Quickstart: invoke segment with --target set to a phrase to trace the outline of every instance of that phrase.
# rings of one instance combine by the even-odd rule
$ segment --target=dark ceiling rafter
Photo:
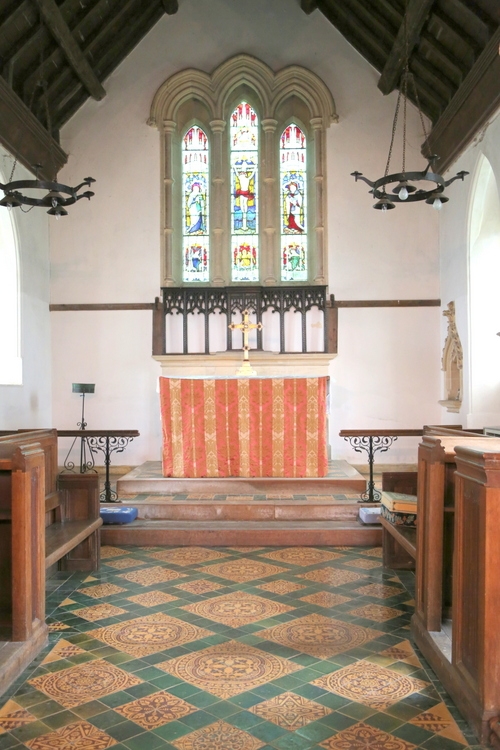
[[[97,100],[105,98],[106,92],[70,30],[65,21],[59,8],[54,0],[34,0],[43,18],[45,24],[61,48],[70,65],[90,95]]]
[[[417,44],[423,27],[435,0],[409,0],[406,12],[393,45],[391,52],[387,60],[378,83],[378,88],[386,95],[392,92],[398,85],[404,68],[407,52],[409,56]]]
[[[443,157],[440,168],[458,153],[478,127],[484,126],[499,95],[500,83],[498,49],[493,49],[500,24],[500,0],[299,0],[304,17],[318,10],[380,74],[380,91],[389,92],[399,85],[404,63],[404,20],[405,12],[409,31],[410,66],[422,112],[434,123],[428,140]],[[60,129],[90,96],[99,100],[105,95],[103,83],[162,16],[172,17],[178,11],[180,0],[0,0],[0,71],[3,91],[10,89],[9,107],[19,123],[19,111],[12,110],[12,102],[16,95],[45,129],[49,110],[54,133]],[[3,130],[12,132],[12,125],[0,121],[0,140]],[[417,96],[409,89],[409,97],[416,105]],[[34,142],[25,163],[31,163]],[[46,145],[40,139],[40,152],[43,156]],[[40,24],[40,9],[44,15],[44,24]]]

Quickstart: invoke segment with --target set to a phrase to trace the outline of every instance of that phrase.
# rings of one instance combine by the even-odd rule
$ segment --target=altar
[[[163,441],[162,464],[164,477],[285,477],[289,478],[310,477],[324,477],[328,470],[327,447],[327,399],[328,377],[257,377],[249,378],[204,376],[196,378],[160,377],[160,395]]]

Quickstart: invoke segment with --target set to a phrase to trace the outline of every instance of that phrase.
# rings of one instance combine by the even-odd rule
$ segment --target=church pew
[[[94,571],[98,569],[100,561],[100,527],[102,523],[100,516],[99,489],[99,479],[96,473],[79,474],[63,473],[58,474],[57,447],[57,430],[52,429],[31,431],[21,430],[16,433],[4,434],[0,439],[0,444],[23,444],[33,441],[40,445],[44,453],[45,480],[44,489],[45,531],[45,567],[48,568],[58,562],[58,570],[79,571]]]
[[[40,430],[3,435],[0,439],[0,695],[5,690],[47,643],[48,629],[45,620],[45,590],[46,570],[57,563],[64,570],[95,570],[99,563],[100,536],[98,475],[57,475],[57,435],[55,430]]]
[[[488,687],[489,682],[497,688],[496,699],[499,703],[498,675],[491,683],[491,665],[498,665],[500,658],[500,640],[492,629],[500,616],[498,586],[496,582],[499,559],[494,550],[499,527],[495,515],[500,509],[500,457],[490,451],[500,451],[500,441],[475,434],[466,438],[463,434],[449,436],[425,435],[419,448],[417,551],[415,610],[410,628],[415,642],[482,741],[487,741],[489,719],[498,715],[498,706],[494,705],[493,693]],[[451,620],[452,633],[451,644],[442,628],[443,619]],[[487,642],[498,645],[494,656]]]

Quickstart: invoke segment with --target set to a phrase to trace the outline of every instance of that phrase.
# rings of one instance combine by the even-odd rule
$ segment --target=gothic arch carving
[[[224,205],[229,205],[229,189],[224,149],[227,142],[227,122],[229,105],[240,87],[247,87],[259,103],[262,129],[262,164],[266,165],[262,175],[262,194],[265,207],[265,223],[262,229],[262,261],[261,284],[275,285],[280,283],[278,242],[279,236],[278,217],[279,213],[277,189],[278,175],[277,140],[283,121],[282,110],[287,102],[299,102],[302,118],[307,112],[310,148],[310,162],[312,193],[310,197],[314,230],[311,244],[309,284],[327,284],[326,203],[326,130],[332,122],[338,121],[333,97],[323,81],[314,73],[300,66],[291,65],[275,73],[264,62],[244,53],[223,62],[211,75],[197,69],[188,69],[174,74],[161,85],[153,99],[148,124],[161,132],[162,206],[162,286],[180,286],[176,241],[180,200],[176,192],[179,176],[176,171],[176,153],[182,135],[180,131],[184,104],[198,101],[210,116],[204,126],[211,135],[211,186],[213,207],[211,242],[213,257],[211,285],[223,286],[231,283],[228,272],[229,254],[225,253],[228,237],[228,220]]]
[[[456,326],[455,313],[455,304],[452,300],[448,305],[448,309],[443,311],[443,315],[448,318],[448,329],[442,356],[442,369],[445,374],[445,392],[446,398],[438,402],[442,405],[446,407],[449,412],[459,412],[462,404],[463,384],[463,352],[461,343]]]

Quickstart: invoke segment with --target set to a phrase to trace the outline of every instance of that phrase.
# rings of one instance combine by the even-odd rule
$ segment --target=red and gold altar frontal
[[[327,377],[290,378],[183,379],[160,377],[160,393],[163,439],[163,475],[169,477],[321,477],[327,474],[326,413]]]

